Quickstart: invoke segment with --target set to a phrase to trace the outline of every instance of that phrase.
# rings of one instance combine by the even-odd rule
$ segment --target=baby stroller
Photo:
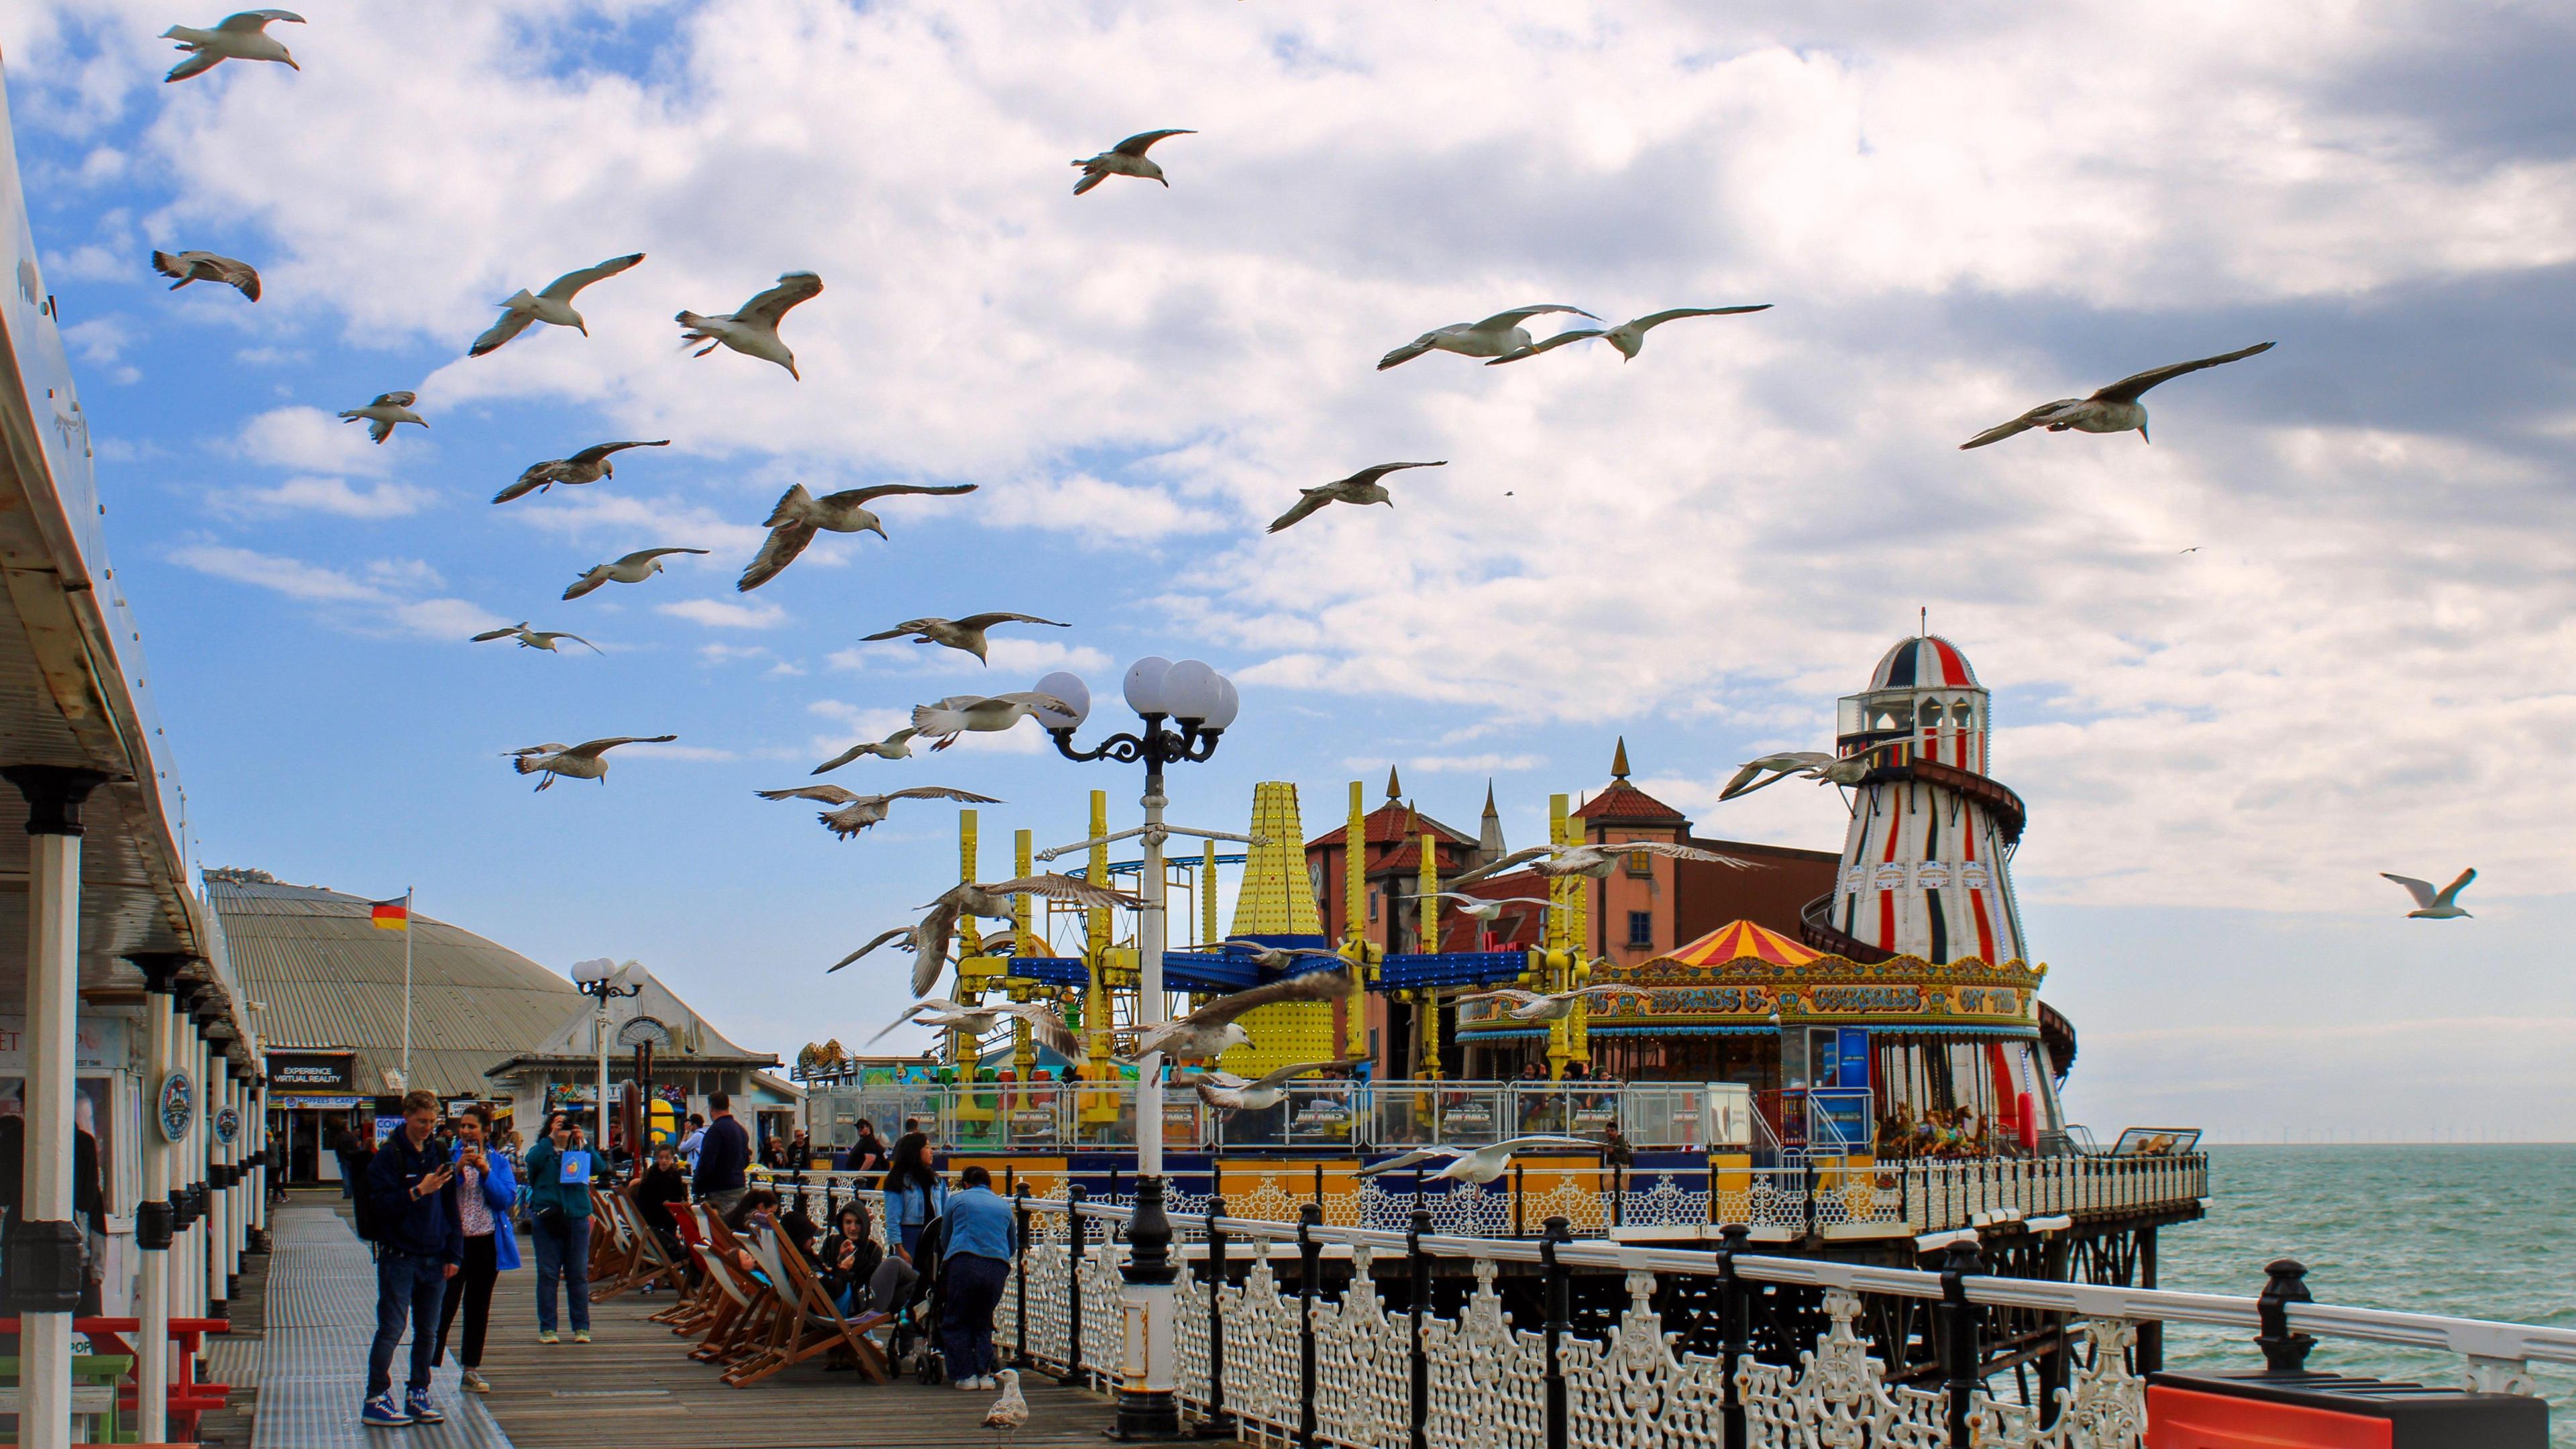
[[[938,1331],[944,1310],[942,1262],[947,1232],[947,1220],[941,1216],[924,1227],[913,1262],[917,1275],[907,1300],[896,1306],[897,1317],[893,1328],[892,1357],[899,1368],[907,1363],[919,1384],[935,1386],[947,1380]]]

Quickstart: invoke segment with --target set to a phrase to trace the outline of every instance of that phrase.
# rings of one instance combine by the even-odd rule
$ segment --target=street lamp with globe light
[[[605,957],[575,963],[570,974],[578,991],[595,999],[598,1057],[598,1133],[594,1151],[596,1162],[613,1166],[609,1128],[608,1003],[612,998],[638,996],[643,987],[628,982],[633,961],[622,966]]]

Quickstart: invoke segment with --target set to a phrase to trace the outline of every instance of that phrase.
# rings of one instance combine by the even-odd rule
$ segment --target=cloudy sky
[[[169,0],[0,1],[10,108],[36,229],[84,380],[120,578],[139,612],[203,859],[370,894],[397,893],[547,961],[637,955],[739,1036],[782,1051],[892,1015],[894,972],[817,971],[955,877],[952,812],[915,807],[853,845],[754,797],[930,697],[1084,671],[1104,696],[1133,657],[1202,655],[1242,682],[1245,714],[1216,761],[1175,777],[1177,819],[1240,830],[1253,780],[1298,781],[1313,831],[1393,762],[1427,811],[1466,823],[1493,779],[1515,842],[1542,837],[1546,794],[1597,788],[1624,733],[1644,784],[1716,835],[1833,848],[1842,808],[1802,785],[1719,808],[1715,788],[1750,751],[1826,744],[1834,704],[1925,608],[1997,692],[1994,767],[2033,807],[2017,880],[2054,997],[2085,1033],[2071,1105],[2096,1126],[2179,1119],[2240,1136],[2565,1136],[2576,1109],[2569,737],[2576,732],[2576,433],[2567,338],[2576,315],[2576,25],[2562,7],[2309,4],[2055,7],[1747,4],[897,3],[791,0],[301,4],[310,24],[275,27],[303,68],[236,63],[167,87]],[[1060,762],[1027,731],[847,776],[982,789],[988,871],[1017,827],[1074,840],[1092,787],[1132,823],[1134,772]],[[1374,359],[1427,328],[1543,301],[1621,318],[1672,306],[1772,302],[1769,313],[1668,325],[1633,364],[1592,343],[1503,369],[1436,354],[1381,375]],[[730,586],[781,490],[973,481],[977,494],[887,504],[888,539],[828,540],[755,595]],[[2274,352],[2152,393],[2153,437],[2033,434],[1963,454],[1980,427],[2148,366],[2267,340]],[[674,310],[724,311],[795,268],[828,284],[784,329],[803,373],[678,350]],[[543,327],[486,359],[461,355],[510,291],[636,249],[649,260],[582,295],[589,336]],[[539,741],[668,731],[682,743],[534,798],[497,755]],[[857,637],[907,617],[986,608],[1071,620],[997,640],[991,663]],[[1277,538],[1261,530],[1300,488],[1394,458],[1450,461],[1397,479],[1394,510],[1333,509]],[[490,506],[520,467],[605,439],[670,437],[600,485]],[[1161,126],[1171,188],[1117,179],[1077,201],[1066,160]],[[211,248],[259,265],[265,299],[152,278],[151,248]],[[711,548],[644,585],[555,598],[590,563],[656,544]],[[2473,864],[2472,922],[2413,923],[2380,869],[2444,879]],[[378,449],[331,414],[400,387],[431,421]],[[604,658],[463,642],[519,618],[597,638]]]

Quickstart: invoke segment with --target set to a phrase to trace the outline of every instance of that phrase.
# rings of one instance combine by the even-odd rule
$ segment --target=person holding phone
[[[590,1295],[587,1276],[591,1215],[590,1182],[602,1172],[582,1130],[566,1113],[558,1112],[549,1116],[547,1131],[526,1153],[527,1193],[537,1265],[536,1293],[540,1344],[559,1344],[557,1286],[569,1304],[574,1343],[589,1344]]]
[[[404,1126],[372,1156],[363,1186],[366,1225],[377,1250],[378,1323],[371,1348],[361,1421],[371,1427],[440,1423],[444,1417],[429,1394],[438,1325],[448,1279],[457,1275],[464,1251],[452,1191],[455,1167],[432,1137],[441,1112],[435,1095],[417,1088],[403,1097]],[[391,1391],[391,1364],[407,1324],[412,1335],[406,1398],[398,1404]]]
[[[489,1384],[478,1372],[487,1333],[491,1296],[499,1272],[518,1269],[521,1262],[510,1220],[517,1193],[515,1174],[507,1158],[491,1148],[488,1110],[478,1104],[464,1109],[456,1118],[458,1149],[454,1197],[463,1247],[460,1273],[448,1279],[432,1366],[443,1363],[452,1327],[461,1309],[466,1323],[457,1358],[462,1369],[461,1388],[472,1393],[489,1393]]]

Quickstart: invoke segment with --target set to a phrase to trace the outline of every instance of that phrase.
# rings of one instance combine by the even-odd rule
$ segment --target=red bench
[[[230,1333],[229,1321],[215,1318],[172,1318],[168,1326],[168,1339],[182,1348],[176,1376],[168,1386],[166,1412],[169,1425],[183,1440],[194,1440],[202,1413],[224,1407],[231,1386],[202,1380],[195,1377],[205,1335]],[[73,1319],[72,1332],[89,1337],[98,1353],[136,1356],[136,1377],[128,1380],[120,1396],[120,1408],[131,1412],[139,1407],[141,1357],[128,1340],[142,1329],[138,1318],[82,1317]],[[18,1334],[17,1318],[0,1318],[0,1334]]]

